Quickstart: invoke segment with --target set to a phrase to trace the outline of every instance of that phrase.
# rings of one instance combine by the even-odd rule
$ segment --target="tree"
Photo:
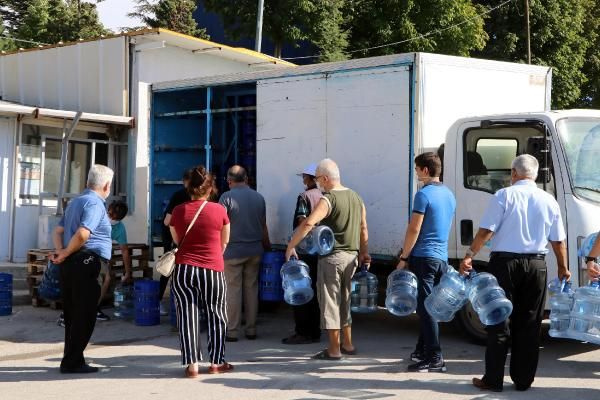
[[[382,46],[371,50],[355,53],[360,57],[405,52],[422,51],[464,56],[469,56],[472,52],[483,48],[488,37],[484,29],[483,9],[472,4],[470,0],[348,0],[347,18],[351,44],[357,49]],[[395,42],[402,42],[394,45],[385,46]]]
[[[274,53],[275,57],[281,57],[283,45],[287,43],[296,46],[302,41],[307,41],[313,44],[320,50],[320,61],[333,61],[347,58],[344,52],[348,45],[348,33],[343,29],[344,17],[343,10],[347,0],[267,0],[264,5],[263,28],[264,36],[274,42],[275,48]],[[255,37],[257,10],[257,0],[205,0],[205,8],[220,15],[224,23],[227,35],[234,39],[239,39],[245,37]]]
[[[19,47],[35,47],[37,42],[47,44],[95,38],[108,33],[99,20],[95,3],[100,1],[88,2],[77,0],[5,0],[6,4],[2,11],[2,16],[7,21],[6,28],[7,32],[16,39],[26,40],[31,42],[17,41]]]
[[[600,1],[597,0],[595,5],[591,12],[587,13],[586,21],[584,25],[584,31],[589,42],[589,45],[582,71],[586,78],[586,82],[582,86],[580,99],[575,106],[580,107],[600,109],[600,17]]]
[[[160,0],[157,2],[150,0],[136,0],[137,4],[135,12],[128,14],[131,17],[140,18],[144,23],[153,28],[166,28],[180,33],[205,39],[209,39],[205,29],[198,27],[197,22],[193,19],[193,14],[197,7],[195,1],[191,0]]]
[[[586,22],[593,27],[598,21],[592,22],[586,17],[592,12],[595,0],[529,0],[530,6],[532,64],[553,66],[553,89],[552,94],[553,108],[565,108],[576,104],[581,98],[581,90],[587,79],[582,70],[591,43],[585,31]],[[484,49],[475,54],[485,58],[517,62],[527,62],[524,0],[520,0],[506,5],[492,12],[486,22],[486,30],[490,38]],[[498,0],[474,0],[479,4],[486,7],[498,6]],[[593,63],[588,63],[589,68],[594,69]]]

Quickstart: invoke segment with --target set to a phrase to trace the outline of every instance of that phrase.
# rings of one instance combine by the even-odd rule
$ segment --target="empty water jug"
[[[293,257],[281,267],[282,286],[284,291],[284,301],[291,305],[300,305],[308,303],[314,297],[314,292],[311,286],[312,282],[309,273],[309,268],[306,263]]]
[[[570,313],[573,302],[573,291],[571,288],[571,283],[566,281],[566,279],[560,280],[556,278],[548,284],[548,289],[550,308],[550,326],[549,335],[558,338],[569,338],[568,330],[570,323]]]
[[[453,267],[450,266],[441,277],[439,284],[434,287],[431,294],[425,300],[424,304],[428,313],[435,321],[442,322],[446,322],[451,321],[454,317],[455,313],[461,309],[467,301],[466,290],[466,285],[465,278],[459,275]]]
[[[589,286],[581,287],[577,289],[574,295],[574,301],[570,316],[570,324],[567,332],[570,337],[574,339],[591,342],[596,344],[600,344],[600,287],[598,282],[592,282]]]
[[[406,316],[415,312],[417,305],[417,278],[413,273],[405,269],[397,269],[390,274],[387,279],[386,299],[385,304],[388,311],[394,315],[399,316]]]
[[[114,315],[115,317],[120,319],[129,320],[133,318],[134,314],[134,289],[133,285],[117,285],[114,291],[114,295],[113,304],[115,308]]]
[[[360,271],[355,274],[352,279],[351,290],[351,312],[368,313],[376,311],[377,309],[378,280],[376,276],[368,271],[366,264],[360,267]]]
[[[312,229],[298,245],[299,250],[305,253],[311,254],[326,255],[330,253],[333,249],[335,242],[333,231],[328,226],[321,225]]]
[[[492,274],[471,272],[467,285],[467,295],[471,303],[481,322],[485,325],[495,325],[500,323],[506,321],[512,312],[513,306],[511,302],[507,299],[504,291],[499,285],[496,278]]]

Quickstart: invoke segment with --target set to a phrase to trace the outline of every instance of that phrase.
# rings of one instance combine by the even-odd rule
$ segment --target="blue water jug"
[[[13,284],[13,275],[6,273],[0,273],[0,316],[7,316],[12,314],[12,306]]]
[[[60,283],[60,266],[56,265],[49,261],[48,262],[38,289],[38,293],[39,297],[49,301],[55,301],[60,300],[61,296]]]
[[[368,271],[366,265],[362,265],[359,272],[355,273],[352,279],[351,288],[351,311],[359,313],[370,313],[377,310],[378,280],[376,276]]]
[[[456,312],[460,310],[468,300],[466,294],[466,285],[465,278],[460,276],[453,267],[450,266],[441,277],[439,284],[434,287],[431,294],[426,298],[424,304],[427,311],[434,320],[440,322],[447,322],[452,320]]]
[[[571,288],[571,283],[566,281],[566,279],[560,280],[556,278],[548,284],[548,291],[550,306],[550,326],[549,335],[558,338],[569,338],[568,330],[570,323],[570,312],[572,307],[574,294],[573,290]]]
[[[134,291],[135,301],[134,305],[135,309],[135,324],[141,326],[147,326],[158,325],[160,322],[160,312],[159,291],[160,285],[158,281],[150,280],[139,280],[134,283]]]
[[[263,255],[259,275],[259,296],[260,300],[278,302],[283,300],[283,293],[281,277],[281,268],[285,261],[285,254],[282,252],[265,252]]]
[[[298,245],[299,250],[305,253],[311,254],[326,255],[330,253],[333,249],[335,242],[333,231],[328,226],[321,225],[312,229]]]
[[[570,337],[574,339],[591,342],[596,344],[600,344],[600,286],[598,282],[592,282],[589,286],[581,287],[576,290],[574,296],[574,301],[570,316],[570,324],[567,332]]]
[[[394,315],[399,316],[406,316],[415,312],[417,305],[417,278],[413,273],[405,269],[397,269],[390,274],[387,279],[386,297],[385,304],[388,311]]]
[[[309,273],[309,268],[306,263],[293,257],[281,267],[281,273],[282,285],[284,292],[284,298],[285,302],[291,305],[300,305],[308,303],[314,297],[314,292],[311,286],[312,282]]]
[[[467,296],[471,303],[481,322],[485,325],[495,325],[500,323],[506,321],[512,312],[513,306],[511,302],[507,299],[504,291],[499,285],[496,278],[491,273],[476,273],[472,271],[467,284]]]
[[[113,295],[113,303],[115,310],[113,314],[116,318],[126,320],[131,320],[134,315],[134,285],[124,285],[118,284],[115,288]]]

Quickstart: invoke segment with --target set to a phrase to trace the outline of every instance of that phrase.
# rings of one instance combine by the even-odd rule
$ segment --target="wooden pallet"
[[[45,306],[49,306],[54,309],[61,309],[62,305],[60,301],[48,301],[38,296],[38,288],[48,261],[48,254],[52,251],[49,249],[30,249],[27,255],[27,276],[26,280],[28,284],[33,306],[36,307]],[[131,255],[132,269],[134,277],[140,273],[143,278],[148,278],[152,279],[153,271],[149,265],[149,247],[144,244],[128,244],[129,250]],[[113,245],[112,257],[110,263],[111,287],[107,296],[106,302],[109,302],[114,285],[118,282],[125,271],[121,250],[119,245]]]

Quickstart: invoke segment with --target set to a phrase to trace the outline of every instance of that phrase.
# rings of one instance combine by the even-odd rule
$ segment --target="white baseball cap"
[[[296,175],[301,176],[304,174],[314,176],[312,177],[316,176],[317,163],[312,163],[305,167],[301,173],[300,173]]]

